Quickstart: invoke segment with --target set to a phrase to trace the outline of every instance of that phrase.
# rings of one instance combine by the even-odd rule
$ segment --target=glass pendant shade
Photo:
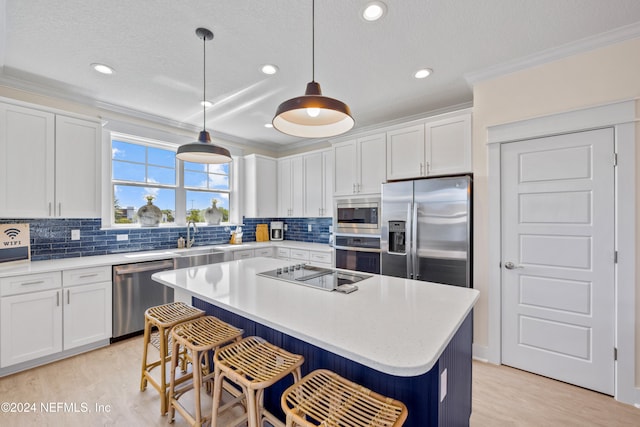
[[[313,81],[307,84],[305,95],[287,100],[280,105],[272,122],[273,126],[278,130],[286,134],[299,137],[316,138],[336,136],[352,129],[355,123],[348,105],[336,99],[322,96],[320,86],[317,82]]]

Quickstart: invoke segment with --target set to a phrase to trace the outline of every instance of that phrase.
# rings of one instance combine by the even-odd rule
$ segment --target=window
[[[119,137],[112,139],[112,159],[111,159],[113,207],[111,220],[114,225],[138,223],[137,211],[150,200],[163,212],[161,224],[185,224],[187,219],[205,223],[205,210],[215,204],[222,213],[224,222],[229,221],[230,183],[229,165],[210,165],[185,162],[183,166],[175,157],[175,149],[171,146],[156,145],[149,142],[139,142],[133,138]]]

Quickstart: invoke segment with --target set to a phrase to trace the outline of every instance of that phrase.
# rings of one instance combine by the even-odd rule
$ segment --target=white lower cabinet
[[[62,351],[62,318],[61,289],[57,289],[25,294],[3,297],[0,302],[1,317],[0,322],[0,364],[2,368],[41,357],[48,356]]]
[[[91,284],[76,286],[63,289],[63,315],[64,335],[63,346],[65,350],[111,338],[112,324],[111,320],[112,286],[111,281]]]
[[[254,256],[257,257],[270,257],[270,258],[274,257],[274,248],[272,247],[267,247],[263,248],[256,248],[254,251]]]
[[[110,267],[106,266],[10,277],[0,279],[0,368],[6,367],[62,352],[82,346],[103,341],[108,342],[112,331],[112,288]]]
[[[277,257],[278,259],[289,260],[290,258],[290,254],[291,250],[288,248],[281,247],[277,247],[276,250]]]
[[[234,251],[233,254],[233,259],[236,260],[246,259],[253,258],[254,256],[254,250],[252,249],[245,249],[247,250],[242,250]]]

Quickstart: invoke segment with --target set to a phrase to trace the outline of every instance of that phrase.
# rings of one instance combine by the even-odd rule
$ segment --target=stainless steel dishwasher
[[[174,290],[151,279],[153,273],[174,269],[174,259],[164,259],[166,260],[151,261],[113,266],[113,295],[112,342],[140,333],[144,328],[144,313],[147,308],[168,303],[174,301]]]

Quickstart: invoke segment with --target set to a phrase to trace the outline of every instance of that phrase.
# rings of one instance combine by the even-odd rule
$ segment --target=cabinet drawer
[[[259,248],[254,250],[256,258],[257,257],[273,257],[274,249],[275,248],[269,247],[267,248]]]
[[[0,295],[3,296],[19,294],[58,288],[61,287],[62,282],[61,273],[59,272],[50,272],[46,273],[24,275],[2,278],[0,280]]]
[[[283,259],[287,259],[287,261],[290,257],[290,249],[288,248],[279,248],[281,247],[277,248],[277,257]]]
[[[309,261],[309,251],[305,250],[295,249],[291,249],[290,252],[290,258],[293,260]]]
[[[309,254],[309,258],[311,262],[320,263],[331,264],[332,262],[332,254],[328,252],[320,252],[310,251]]]
[[[234,251],[234,260],[238,260],[252,258],[254,255],[254,251],[251,249],[246,250]]]
[[[112,276],[111,268],[107,265],[102,267],[93,267],[69,270],[62,271],[63,282],[64,286],[71,286],[108,281],[111,282]]]

